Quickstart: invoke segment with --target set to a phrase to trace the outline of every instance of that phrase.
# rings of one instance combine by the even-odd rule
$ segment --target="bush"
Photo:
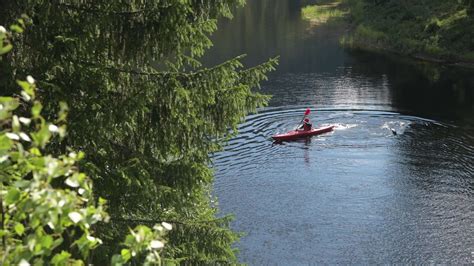
[[[35,79],[28,75],[25,80],[16,80],[20,89],[17,97],[0,97],[0,122],[2,126],[0,133],[0,209],[1,213],[0,234],[1,239],[0,260],[2,265],[41,265],[45,264],[62,265],[84,265],[88,258],[90,252],[103,242],[94,235],[93,229],[95,224],[108,221],[108,215],[105,210],[105,200],[92,197],[92,180],[78,169],[77,163],[84,157],[84,153],[71,151],[66,155],[54,156],[46,152],[48,144],[60,141],[66,134],[67,105],[59,102],[60,110],[54,122],[49,122],[41,115],[42,103],[36,99],[37,88]],[[145,226],[139,226],[126,237],[121,254],[113,256],[112,265],[121,265],[137,258],[143,262],[157,264],[161,262],[159,252],[164,246],[163,237],[166,231],[171,229],[171,224],[163,223],[152,230]],[[23,32],[25,25],[24,20],[20,19],[17,24],[11,26],[12,33],[0,25],[0,55],[6,54],[12,49],[11,36]]]

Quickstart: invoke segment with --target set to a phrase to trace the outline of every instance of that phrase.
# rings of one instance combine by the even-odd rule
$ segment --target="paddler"
[[[307,131],[311,130],[312,126],[312,124],[310,122],[309,118],[305,118],[303,121],[303,125],[298,129],[304,129],[302,130]]]

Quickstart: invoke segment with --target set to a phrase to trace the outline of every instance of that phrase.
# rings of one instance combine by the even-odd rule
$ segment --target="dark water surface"
[[[249,117],[240,127],[240,134],[231,141],[224,151],[214,155],[216,174],[215,191],[222,213],[235,213],[236,219],[232,228],[246,234],[237,245],[240,250],[240,260],[251,265],[398,263],[434,263],[467,264],[474,260],[474,205],[474,72],[468,70],[434,65],[367,53],[346,51],[339,47],[338,39],[345,31],[345,25],[313,25],[301,20],[299,10],[305,1],[285,0],[250,0],[231,22],[223,22],[214,37],[215,46],[205,60],[210,64],[244,53],[248,54],[246,64],[255,65],[274,55],[281,55],[279,68],[262,87],[263,92],[273,95],[270,106]],[[269,140],[271,135],[291,130],[299,121],[306,107],[312,107],[311,121],[318,126],[336,125],[335,131],[324,135],[278,145]]]

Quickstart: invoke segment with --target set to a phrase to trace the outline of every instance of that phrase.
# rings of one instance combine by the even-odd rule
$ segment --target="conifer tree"
[[[171,221],[175,224],[162,255],[171,261],[193,263],[235,262],[235,251],[231,246],[239,237],[229,229],[230,216],[217,217],[217,207],[210,205],[213,174],[210,164],[210,154],[218,150],[235,131],[239,122],[249,113],[266,104],[268,97],[254,91],[266,77],[265,73],[274,69],[277,60],[273,59],[260,65],[247,68],[240,63],[241,56],[212,67],[204,67],[198,60],[212,44],[208,36],[216,30],[218,17],[231,17],[231,9],[243,4],[243,0],[122,0],[118,1],[96,0],[72,0],[62,1],[23,0],[19,1],[3,1],[0,10],[0,24],[26,13],[31,19],[31,28],[15,41],[19,46],[18,52],[12,52],[0,65],[0,82],[4,91],[13,93],[12,75],[31,74],[37,79],[45,105],[45,116],[56,114],[57,101],[66,101],[71,110],[68,129],[69,135],[66,141],[51,146],[51,152],[63,152],[70,148],[84,151],[87,155],[80,167],[94,179],[95,196],[107,199],[112,223],[95,228],[108,247],[93,257],[99,262],[117,250],[114,243],[137,224]]]

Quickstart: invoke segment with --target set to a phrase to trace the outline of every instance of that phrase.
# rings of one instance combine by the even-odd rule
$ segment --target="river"
[[[223,151],[214,155],[213,162],[216,172],[214,193],[218,198],[221,212],[236,214],[231,228],[245,234],[235,246],[240,249],[239,260],[250,265],[355,264],[416,263],[467,264],[474,261],[474,71],[414,61],[400,57],[345,50],[339,46],[339,39],[348,29],[343,23],[315,25],[301,19],[300,10],[306,1],[282,0],[250,0],[245,8],[237,10],[233,20],[220,22],[219,30],[213,35],[214,46],[204,59],[210,65],[240,54],[246,54],[245,65],[252,66],[274,56],[280,55],[280,65],[262,85],[262,92],[273,95],[270,105],[249,116],[239,129],[239,135],[232,139]],[[271,135],[287,131],[295,127],[307,107],[311,108],[311,121],[315,126],[336,125],[334,132],[298,141],[275,144],[270,140]]]

